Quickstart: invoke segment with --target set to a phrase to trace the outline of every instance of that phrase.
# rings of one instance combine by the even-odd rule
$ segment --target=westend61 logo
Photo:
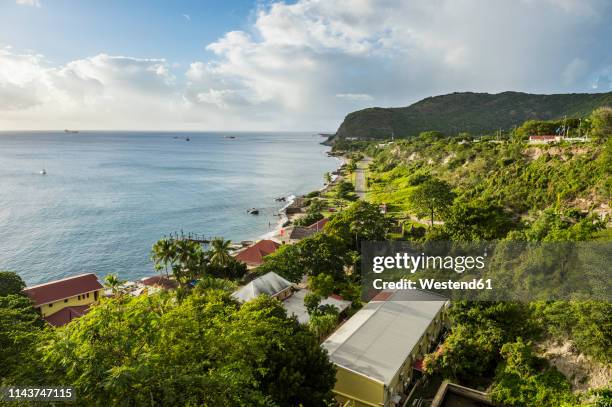
[[[372,271],[378,274],[386,270],[405,270],[411,273],[414,273],[420,270],[451,270],[457,273],[462,273],[467,270],[483,270],[485,267],[486,252],[480,256],[450,256],[428,255],[422,253],[418,255],[414,255],[404,252],[389,256],[373,256]]]
[[[464,242],[434,241],[421,242],[405,241],[388,242],[361,242],[361,264],[362,298],[367,301],[383,290],[401,290],[417,296],[419,291],[431,291],[453,300],[486,301],[528,301],[569,300],[577,298],[588,298],[593,300],[612,301],[612,268],[612,245],[608,242],[545,242],[499,241]]]

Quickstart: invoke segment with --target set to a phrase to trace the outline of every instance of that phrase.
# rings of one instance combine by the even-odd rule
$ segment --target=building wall
[[[421,359],[428,353],[430,348],[434,343],[446,322],[445,317],[445,307],[443,307],[423,335],[418,343],[412,350],[410,354],[394,378],[390,382],[387,390],[385,406],[392,406],[388,399],[394,394],[403,394],[410,390],[410,382],[414,373],[413,367],[416,360]]]
[[[382,406],[384,402],[384,384],[373,380],[366,377],[350,371],[340,366],[336,366],[337,371],[336,376],[336,384],[333,391],[338,402],[342,405],[350,401],[350,407],[375,407]]]
[[[289,287],[275,295],[274,297],[277,298],[282,301],[292,295],[292,287]]]
[[[95,291],[79,295],[81,296],[76,296],[50,303],[41,305],[39,308],[42,316],[43,317],[49,316],[67,307],[73,306],[77,306],[88,305],[96,301]],[[103,290],[98,290],[98,300],[103,294]]]

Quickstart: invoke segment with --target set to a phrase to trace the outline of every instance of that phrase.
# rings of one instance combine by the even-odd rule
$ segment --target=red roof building
[[[320,220],[309,226],[308,227],[309,229],[313,229],[317,231],[319,231],[323,230],[324,226],[329,222],[329,219],[328,218],[324,218]]]
[[[87,273],[25,288],[23,291],[32,301],[34,306],[40,313],[42,317],[54,326],[60,326],[84,314],[87,310],[90,304],[98,300],[103,292],[103,287],[99,282],[96,275],[92,273]]]
[[[146,286],[155,287],[159,287],[166,290],[174,289],[178,287],[178,282],[162,276],[157,275],[155,276],[146,277],[141,279],[141,283]]]
[[[252,245],[241,251],[235,255],[235,259],[244,263],[251,267],[255,267],[259,266],[263,262],[263,258],[268,255],[276,251],[280,246],[280,244],[274,241],[270,240],[260,240],[260,241]]]
[[[67,307],[44,318],[46,321],[53,326],[56,327],[62,326],[70,322],[74,319],[81,317],[89,311],[89,305],[85,305],[83,306],[77,306]]]

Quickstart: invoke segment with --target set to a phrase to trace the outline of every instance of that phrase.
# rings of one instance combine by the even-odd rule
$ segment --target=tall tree
[[[214,238],[211,242],[209,252],[209,257],[210,263],[214,265],[223,267],[229,265],[232,260],[230,253],[231,240],[225,240],[222,238]]]
[[[4,296],[14,294],[20,294],[26,285],[19,275],[14,272],[6,271],[0,271],[0,296]]]
[[[193,290],[180,302],[174,301],[174,296],[168,293],[130,298],[110,299],[93,308],[87,315],[55,331],[50,341],[44,343],[46,373],[58,383],[69,383],[75,387],[83,405],[120,405],[296,406],[322,406],[331,401],[335,375],[334,369],[314,335],[292,318],[288,318],[280,302],[271,298],[262,297],[239,307],[226,292],[212,289]]]
[[[32,369],[36,361],[36,346],[41,338],[44,323],[39,314],[32,306],[30,299],[22,295],[10,294],[5,296],[0,296],[0,350],[0,383],[4,380],[13,383],[25,384],[34,380],[37,374],[36,369]]]
[[[104,277],[104,286],[109,289],[114,293],[112,294],[118,294],[120,290],[120,288],[125,282],[125,280],[121,280],[117,275],[118,274],[110,274]]]
[[[410,207],[416,212],[417,216],[430,216],[430,227],[434,226],[434,216],[440,217],[446,213],[452,203],[455,196],[449,184],[439,179],[429,179],[412,190],[408,198]]]

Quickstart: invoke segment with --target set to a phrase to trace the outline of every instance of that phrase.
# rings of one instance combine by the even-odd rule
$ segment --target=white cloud
[[[348,100],[359,101],[370,101],[374,99],[371,95],[365,94],[345,93],[341,93],[343,94],[336,94],[336,97],[339,98]]]
[[[16,0],[16,2],[18,5],[22,5],[36,7],[41,7],[41,5],[40,0]]]
[[[184,71],[176,64],[160,59],[143,59],[100,54],[55,67],[36,54],[20,55],[6,48],[0,54],[0,125],[7,127],[49,127],[67,120],[78,121],[79,127],[132,128],[152,127],[203,129],[226,128],[261,129],[334,129],[349,111],[374,105],[403,106],[427,96],[456,91],[496,91],[513,90],[544,93],[589,90],[593,85],[602,90],[609,86],[610,58],[607,40],[612,34],[608,22],[612,19],[610,3],[603,0],[519,0],[515,1],[441,0],[436,1],[352,0],[333,2],[318,0],[300,0],[293,4],[275,3],[258,9],[251,27],[243,31],[230,31],[206,47],[214,56],[208,60],[197,58]]]

